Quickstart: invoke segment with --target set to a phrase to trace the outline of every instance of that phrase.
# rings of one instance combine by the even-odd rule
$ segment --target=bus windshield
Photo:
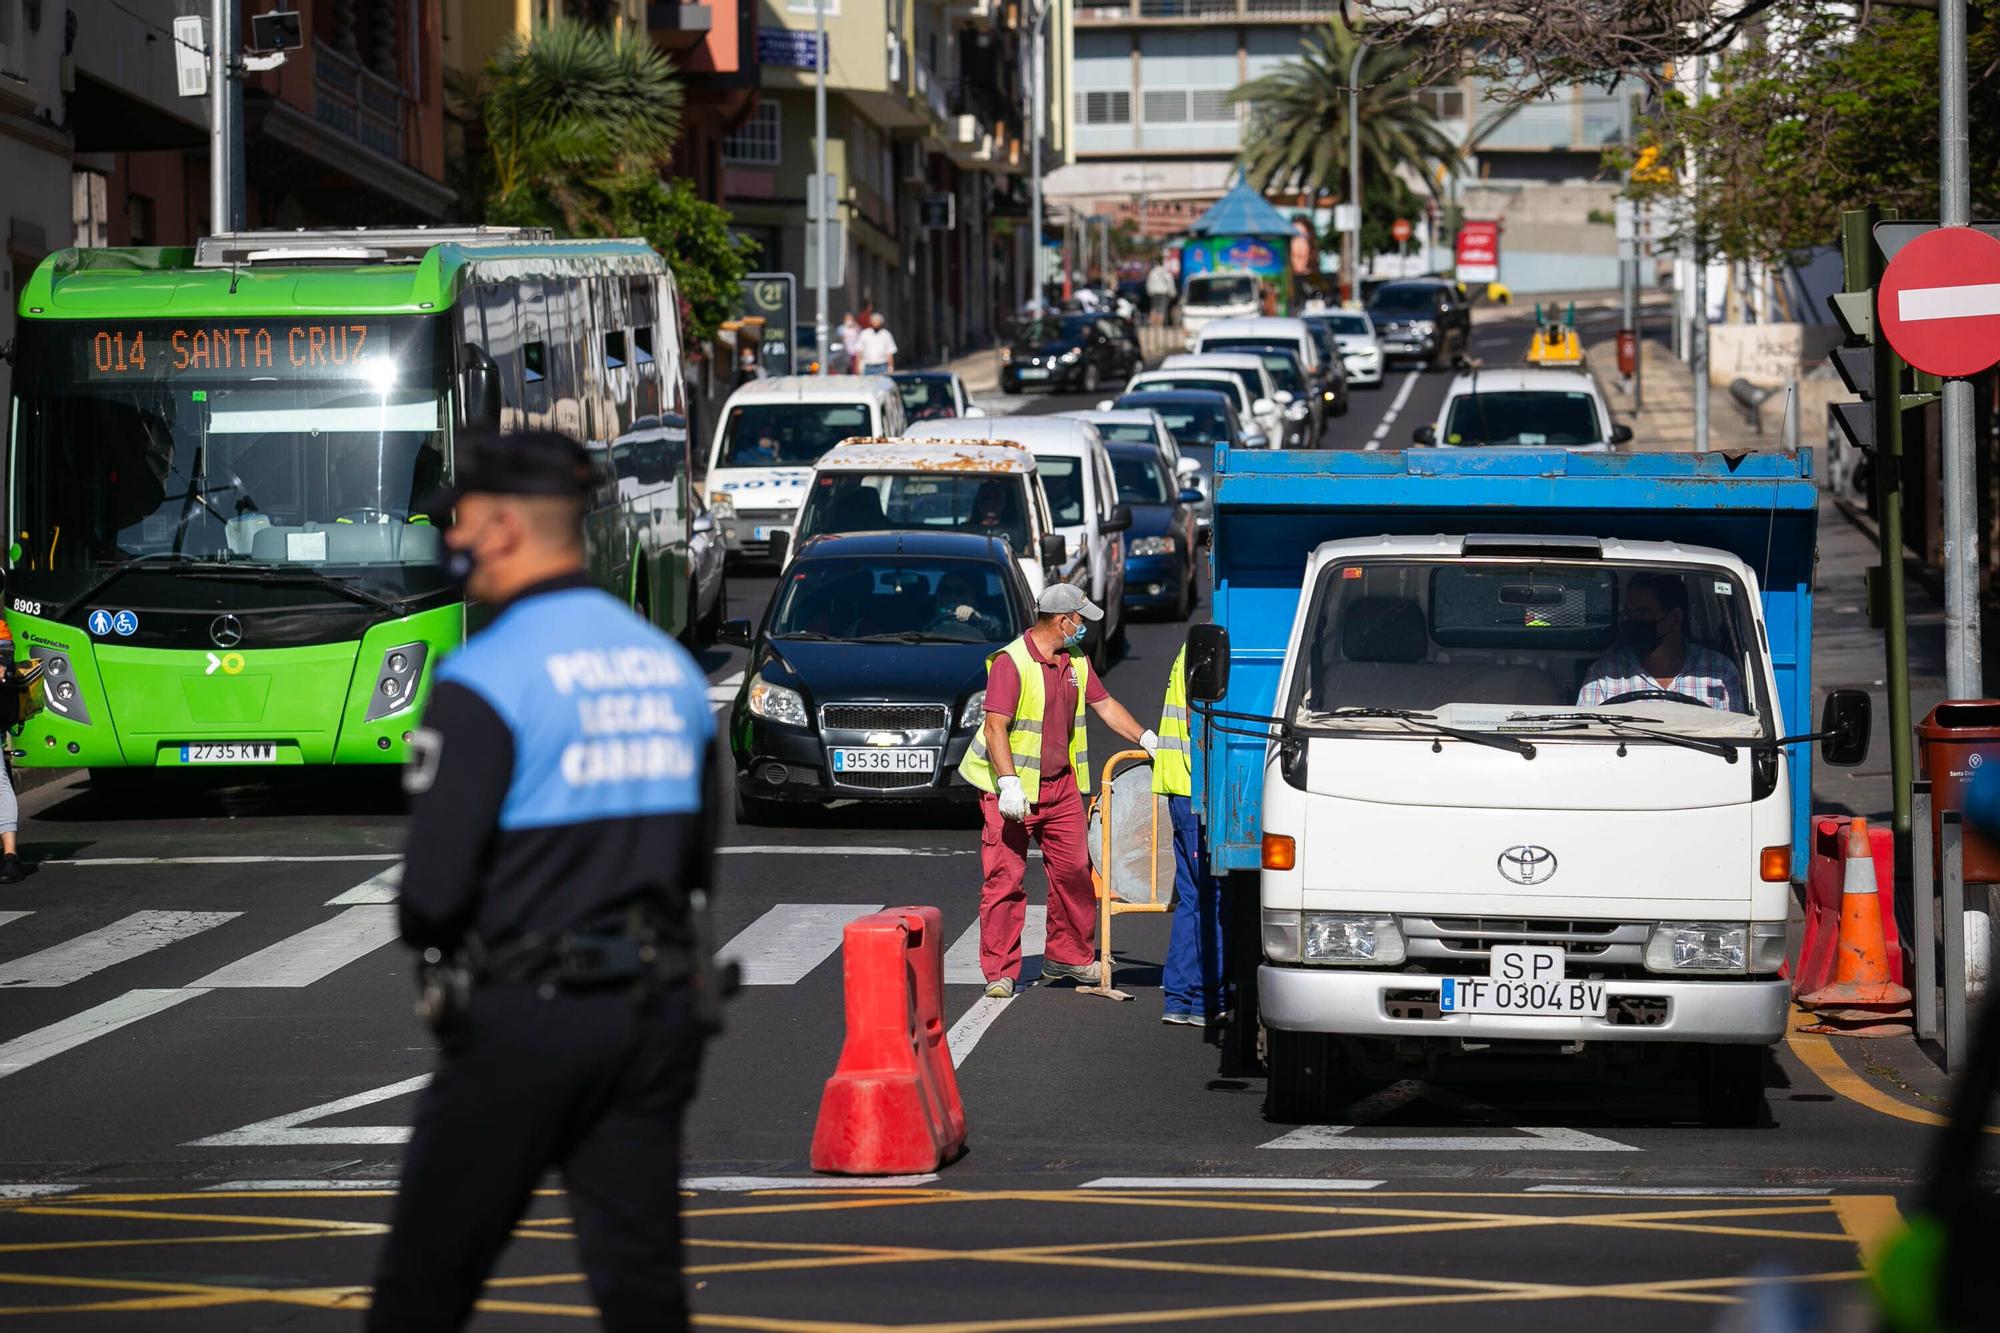
[[[17,376],[17,560],[13,588],[60,600],[80,593],[107,570],[135,560],[161,565],[201,563],[261,567],[302,565],[402,596],[445,588],[439,534],[420,511],[422,498],[446,480],[448,398],[431,384],[423,330],[403,340],[405,356],[285,372],[284,332],[278,332],[277,367],[259,359],[250,336],[228,362],[174,364],[167,332],[129,327],[119,334],[121,362],[108,351],[90,361],[89,333],[30,326],[23,330],[25,373]],[[156,340],[144,373],[132,361],[148,335]],[[382,320],[345,327],[380,329]]]

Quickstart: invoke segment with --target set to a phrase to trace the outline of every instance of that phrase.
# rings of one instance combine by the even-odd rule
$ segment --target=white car
[[[1604,452],[1633,438],[1630,426],[1612,423],[1610,410],[1596,379],[1588,371],[1570,368],[1510,367],[1470,370],[1453,377],[1435,423],[1418,427],[1412,435],[1418,445],[1448,448],[1471,447],[1522,447],[1557,448],[1581,452]]]
[[[1119,503],[1110,461],[1102,438],[1095,425],[1066,416],[1015,416],[1002,419],[932,421],[914,427],[907,433],[915,439],[1014,440],[1026,445],[1036,456],[1038,473],[1055,528],[1066,539],[1068,559],[1061,580],[1080,584],[1105,612],[1105,619],[1089,629],[1088,651],[1100,670],[1108,666],[1114,650],[1124,645],[1125,532],[1131,525],[1130,507]]]
[[[1126,394],[1155,390],[1205,390],[1222,393],[1230,398],[1246,433],[1246,446],[1254,448],[1281,447],[1283,433],[1271,434],[1265,424],[1269,413],[1278,410],[1274,399],[1256,400],[1236,373],[1214,367],[1148,370],[1134,376],[1125,389]],[[1108,399],[1099,404],[1100,410],[1110,410],[1114,403]],[[1261,415],[1255,410],[1260,406],[1265,410]]]
[[[1066,566],[1081,570],[1082,561],[1068,559],[1066,540],[1054,529],[1033,451],[1012,440],[987,443],[906,438],[848,441],[821,458],[790,542],[794,551],[815,535],[878,531],[957,531],[998,537],[1007,542],[1032,593],[1038,596],[1054,575],[1059,578]]]
[[[719,417],[703,484],[730,556],[755,560],[769,559],[771,536],[791,529],[820,456],[847,438],[892,436],[904,433],[905,414],[898,386],[887,376],[780,376],[746,384],[732,393]]]
[[[1093,424],[1106,443],[1152,443],[1158,447],[1166,466],[1177,471],[1181,456],[1179,444],[1159,413],[1150,409],[1111,409],[1070,411],[1057,415]]]
[[[1380,386],[1384,376],[1385,357],[1371,319],[1364,310],[1341,310],[1313,313],[1306,316],[1306,321],[1329,329],[1337,343],[1350,384]]]
[[[1309,428],[1310,407],[1293,393],[1277,386],[1262,356],[1256,352],[1207,352],[1170,355],[1161,362],[1160,370],[1167,371],[1217,369],[1234,374],[1251,395],[1250,419],[1273,441],[1302,443]]]

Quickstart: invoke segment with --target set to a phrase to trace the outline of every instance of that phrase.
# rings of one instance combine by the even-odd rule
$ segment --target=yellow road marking
[[[1857,1247],[1864,1267],[1871,1268],[1880,1251],[1902,1226],[1902,1217],[1893,1196],[1880,1195],[1837,1196],[1833,1201],[1833,1210],[1840,1221],[1845,1234]]]
[[[386,1234],[388,1225],[383,1224],[370,1232],[333,1232],[322,1230],[299,1232],[235,1233],[195,1236],[137,1237],[0,1244],[0,1254],[23,1254],[48,1253],[77,1250],[216,1244],[258,1244],[297,1240],[322,1240],[334,1236],[360,1236]]]
[[[1826,1035],[1802,1032],[1795,1023],[1787,1027],[1786,1044],[1800,1061],[1834,1093],[1878,1113],[1921,1125],[1942,1126],[1948,1123],[1945,1117],[1937,1113],[1905,1104],[1856,1073],[1846,1062]],[[2000,1135],[2000,1125],[1983,1125],[1984,1133]],[[1810,1015],[1794,1007],[1794,1019],[1810,1019]]]
[[[257,1226],[314,1227],[330,1232],[353,1231],[363,1234],[378,1234],[387,1228],[382,1223],[245,1214],[180,1213],[127,1209],[105,1209],[42,1205],[15,1210],[21,1215],[104,1218],[149,1221],[179,1221]]]

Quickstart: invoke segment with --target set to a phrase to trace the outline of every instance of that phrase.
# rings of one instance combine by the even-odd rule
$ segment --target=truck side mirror
[[[1610,443],[1615,445],[1629,442],[1633,437],[1634,433],[1630,425],[1622,424],[1613,424],[1610,436]]]
[[[1061,566],[1067,558],[1068,553],[1066,537],[1057,533],[1047,533],[1040,538],[1040,561],[1045,566]]]
[[[1857,765],[1865,758],[1869,750],[1872,726],[1872,699],[1864,689],[1837,689],[1829,692],[1825,700],[1821,723],[1821,757],[1828,765],[1849,767]]]
[[[1436,444],[1435,427],[1432,425],[1424,425],[1416,428],[1412,434],[1412,438],[1415,443],[1428,446]]]
[[[1230,669],[1229,636],[1226,628],[1211,623],[1190,627],[1186,643],[1186,659],[1187,691],[1190,699],[1211,704],[1220,701],[1227,692]]]

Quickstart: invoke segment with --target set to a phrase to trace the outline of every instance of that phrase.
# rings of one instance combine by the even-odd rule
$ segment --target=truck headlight
[[[1293,910],[1262,909],[1262,944],[1264,955],[1269,961],[1281,963],[1296,963],[1300,960],[1301,912]]]
[[[1667,922],[1653,926],[1643,959],[1648,970],[1658,972],[1745,973],[1750,955],[1750,929],[1747,923]]]
[[[1302,959],[1308,964],[1344,964],[1393,965],[1403,962],[1408,952],[1396,917],[1376,914],[1307,912],[1303,914]]]
[[[1166,555],[1174,554],[1177,549],[1177,539],[1170,535],[1139,538],[1133,542],[1130,549],[1130,554],[1135,557]]]
[[[734,519],[733,498],[728,492],[714,491],[709,494],[708,500],[714,517],[718,519]]]
[[[751,681],[748,692],[748,704],[752,714],[776,723],[800,727],[809,725],[802,696],[795,690],[768,682],[759,675]]]
[[[984,690],[972,694],[967,700],[962,709],[958,720],[958,726],[962,729],[975,729],[983,725],[985,715]]]

